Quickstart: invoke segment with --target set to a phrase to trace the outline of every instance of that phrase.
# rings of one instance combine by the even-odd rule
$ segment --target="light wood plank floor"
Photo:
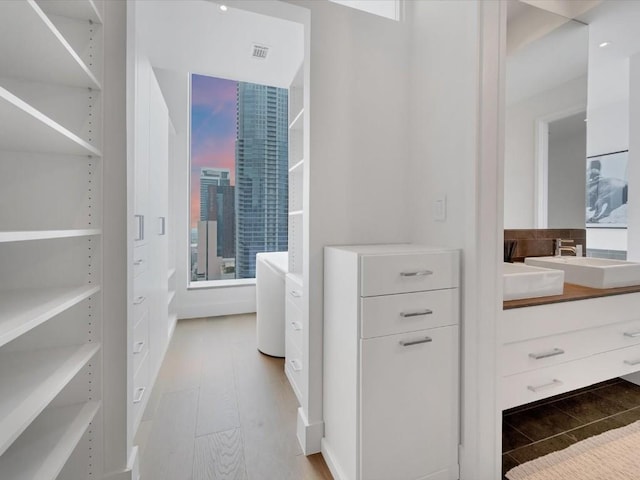
[[[283,361],[260,354],[256,348],[255,315],[232,316],[179,321],[135,439],[139,447],[141,480],[331,480],[332,476],[320,454],[304,457],[296,439],[297,400],[283,372]]]

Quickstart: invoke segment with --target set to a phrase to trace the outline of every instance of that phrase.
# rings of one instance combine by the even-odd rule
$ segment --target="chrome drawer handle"
[[[301,362],[295,359],[293,359],[289,361],[289,362],[291,366],[294,371],[298,372],[302,370],[302,366]]]
[[[635,366],[639,364],[640,364],[640,359],[636,359],[638,360],[624,360],[624,363],[627,365],[631,366]]]
[[[139,266],[143,264],[144,262],[143,258],[138,260],[134,261],[134,266]]]
[[[425,338],[415,340],[405,341],[400,341],[399,344],[404,347],[409,346],[415,345],[432,342],[433,340],[432,338],[428,337],[423,337]]]
[[[294,330],[299,331],[302,329],[302,325],[301,323],[296,321],[292,321],[291,324]]]
[[[629,332],[624,332],[624,335],[625,337],[634,338],[640,337],[640,329],[639,331]]]
[[[433,313],[433,311],[429,309],[425,309],[420,311],[412,312],[407,313],[403,312],[400,313],[400,316],[404,318],[412,317],[429,315]]]
[[[403,277],[407,277],[426,276],[431,275],[434,273],[432,271],[428,270],[422,270],[422,271],[402,272],[399,274]]]
[[[134,215],[137,224],[136,227],[136,234],[134,239],[135,241],[139,241],[144,240],[144,215]]]
[[[530,352],[529,357],[536,360],[547,358],[563,354],[565,353],[565,351],[559,348],[554,348],[551,350],[546,352],[536,353],[531,353]]]
[[[136,390],[136,395],[133,400],[133,403],[136,404],[141,402],[144,396],[145,391],[145,387],[141,387]]]
[[[140,354],[143,350],[145,343],[144,341],[141,341],[134,344],[133,354]]]
[[[555,379],[550,383],[537,386],[527,386],[527,389],[535,393],[548,389],[556,387],[563,385],[563,382],[559,380]]]
[[[299,298],[301,297],[301,293],[299,291],[295,290],[291,290],[290,293],[291,296],[295,298]]]
[[[135,299],[134,298],[133,304],[136,305],[142,304],[145,301],[146,297],[142,296],[140,296]]]

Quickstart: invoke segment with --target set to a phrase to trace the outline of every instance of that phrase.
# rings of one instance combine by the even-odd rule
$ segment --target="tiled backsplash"
[[[555,254],[554,247],[554,239],[560,238],[564,240],[574,240],[566,246],[573,246],[582,245],[582,254],[586,255],[586,229],[509,229],[504,231],[504,238],[505,244],[510,241],[515,241],[516,243],[513,253],[512,261],[523,261],[525,257],[538,256],[551,256]]]

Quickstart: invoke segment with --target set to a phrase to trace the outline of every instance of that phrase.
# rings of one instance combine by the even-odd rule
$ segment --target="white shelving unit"
[[[301,65],[289,89],[289,187],[289,225],[288,230],[289,250],[289,272],[293,274],[302,275],[303,238],[303,219],[304,215],[303,194],[303,178],[305,161],[304,156],[304,126],[305,112],[304,108],[303,65]]]
[[[0,354],[0,478],[15,480],[82,480],[102,477],[102,228],[102,73],[103,51],[101,3],[93,0],[7,0],[0,2],[0,226]]]

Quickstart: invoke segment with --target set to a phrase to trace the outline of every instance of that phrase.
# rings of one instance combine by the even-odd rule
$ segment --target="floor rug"
[[[599,435],[585,439],[563,450],[551,453],[518,466],[510,470],[505,476],[511,480],[640,480],[640,421],[627,426],[609,431]]]

